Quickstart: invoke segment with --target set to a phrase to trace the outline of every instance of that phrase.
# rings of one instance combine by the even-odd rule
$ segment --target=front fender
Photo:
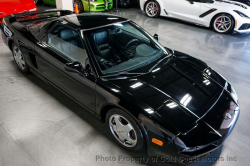
[[[151,157],[156,157],[156,155],[157,153],[154,152],[158,152],[160,153],[168,156],[172,154],[171,152],[175,152],[175,146],[173,145],[173,141],[176,136],[176,135],[170,132],[155,122],[148,118],[142,114],[139,114],[140,124],[142,128],[146,134],[146,139],[148,150],[148,155]],[[159,140],[163,142],[162,146],[161,146],[157,144],[153,143],[153,139],[155,139]]]

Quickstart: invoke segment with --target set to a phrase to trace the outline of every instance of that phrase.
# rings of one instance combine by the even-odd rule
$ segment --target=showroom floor
[[[20,72],[15,64],[10,51],[0,39],[0,130],[0,166],[27,166],[31,165],[44,166],[76,166],[85,165],[89,166],[106,165],[110,166],[135,165],[167,165],[163,163],[145,162],[132,162],[131,158],[146,156],[146,151],[138,154],[128,152],[120,148],[112,139],[109,135],[104,125],[99,122],[90,114],[56,90],[46,84],[33,75],[25,75]],[[249,128],[250,124],[250,115],[247,108],[250,108],[250,102],[248,101],[250,94],[250,35],[220,35],[206,28],[164,18],[151,19],[147,17],[137,8],[121,9],[120,15],[133,20],[152,34],[156,33],[160,35],[160,42],[166,46],[192,55],[206,62],[214,69],[220,73],[232,83],[238,93],[241,106],[241,114],[238,122],[234,130],[222,147],[217,150],[207,157],[207,162],[199,162],[192,165],[194,166],[203,165],[210,166],[214,165],[225,166],[248,166],[250,162],[250,132]],[[111,157],[115,157],[113,161],[100,157]],[[118,156],[131,157],[130,160],[122,158]],[[228,157],[232,157],[234,161],[228,161]],[[51,8],[49,7],[38,7],[41,8]],[[219,158],[220,161],[214,161]]]

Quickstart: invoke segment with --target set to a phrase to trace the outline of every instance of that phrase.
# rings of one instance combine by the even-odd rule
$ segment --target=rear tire
[[[160,16],[160,12],[161,10],[160,6],[157,1],[152,0],[148,1],[145,5],[145,6],[144,10],[147,16],[153,18],[159,17]]]
[[[12,51],[14,59],[20,71],[24,73],[29,73],[29,71],[30,73],[29,68],[26,62],[25,58],[22,53],[20,49],[17,45],[17,44],[14,43],[12,46]]]
[[[84,6],[81,0],[74,0],[73,3],[73,10],[75,10],[75,4],[77,4],[78,5],[78,9],[79,13],[83,13],[84,11]]]
[[[223,34],[225,34],[229,33],[233,31],[235,25],[235,21],[233,17],[231,15],[227,14],[220,14],[218,15],[212,20],[212,24],[211,25],[215,32]]]
[[[111,134],[115,139],[115,140],[119,145],[125,149],[132,151],[140,151],[144,148],[145,144],[142,132],[141,132],[140,128],[134,119],[124,111],[115,108],[110,110],[109,110],[107,114],[106,115],[106,123],[109,130]]]

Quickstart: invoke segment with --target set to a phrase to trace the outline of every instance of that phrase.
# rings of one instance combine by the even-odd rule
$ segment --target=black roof
[[[69,11],[65,11],[49,10],[50,11],[31,12],[27,14],[27,13],[16,14],[10,17],[14,18],[12,22],[16,20],[16,19],[29,29],[29,30],[38,40],[42,38],[44,34],[42,33],[46,33],[53,24],[50,23],[54,23],[58,20],[64,21],[68,22],[77,26],[82,30],[87,29],[91,29],[107,25],[121,22],[125,21],[129,21],[127,19],[115,15],[107,14],[70,14],[73,12]],[[23,17],[27,15],[32,15],[32,17]]]
[[[82,29],[91,29],[97,27],[104,26],[110,24],[126,21],[128,20],[126,19],[115,15],[107,14],[80,14],[78,15],[74,14],[70,14],[72,15],[67,15],[60,18],[62,18],[66,20],[66,21],[71,23],[77,26]]]

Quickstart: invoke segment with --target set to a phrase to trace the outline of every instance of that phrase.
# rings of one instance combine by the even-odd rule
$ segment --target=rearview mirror
[[[66,63],[64,67],[66,71],[73,72],[81,72],[83,68],[81,63],[77,61],[70,63]]]
[[[154,34],[153,38],[154,37],[158,42],[159,40],[159,35],[158,34]]]

